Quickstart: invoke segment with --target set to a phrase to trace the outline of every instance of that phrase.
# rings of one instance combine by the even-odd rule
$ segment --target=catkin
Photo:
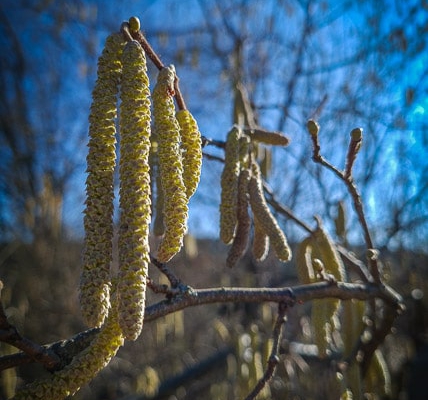
[[[269,250],[269,237],[264,231],[258,219],[254,215],[254,230],[252,248],[252,252],[255,260],[261,262],[265,260],[268,254]]]
[[[254,141],[270,145],[285,146],[289,145],[289,138],[280,132],[271,131],[267,131],[259,129],[255,129],[251,131],[251,137]]]
[[[337,250],[332,240],[328,234],[320,224],[315,231],[314,235],[320,256],[319,258],[321,259],[328,273],[333,275],[337,281],[344,281],[345,277],[345,271],[343,263]]]
[[[326,272],[334,276],[335,279],[342,280],[343,276],[338,273],[334,274],[333,270],[340,271],[341,267],[332,268],[331,265],[333,256],[335,263],[340,263],[339,255],[335,253],[331,239],[327,235],[325,231],[321,234],[318,230],[322,228],[318,228],[315,232],[301,242],[297,248],[296,257],[297,271],[299,282],[303,284],[309,284],[319,281]],[[332,336],[334,331],[338,326],[338,315],[340,304],[340,300],[336,299],[317,299],[312,302],[311,318],[313,329],[313,339],[318,348],[319,356],[324,358],[328,355],[332,345]],[[329,264],[329,268],[325,267]]]
[[[159,141],[159,162],[161,181],[165,199],[164,210],[164,214],[165,234],[159,246],[157,254],[157,259],[161,262],[167,262],[179,251],[183,243],[183,238],[187,228],[188,204],[188,199],[186,193],[186,188],[183,181],[183,165],[180,144],[180,128],[175,115],[175,109],[173,99],[174,89],[175,69],[172,65],[162,69],[159,73],[157,83],[154,89],[153,96],[153,102],[154,124]]]
[[[313,240],[312,235],[302,240],[302,242],[298,245],[296,253],[296,262],[297,276],[300,284],[309,284],[315,282],[315,274],[312,263],[312,252]]]
[[[243,169],[240,173],[238,183],[237,219],[238,220],[237,224],[236,233],[226,261],[226,265],[231,268],[241,259],[247,249],[251,225],[251,221],[248,209],[248,185],[250,178],[250,169]]]
[[[85,239],[83,257],[83,266],[80,281],[80,302],[83,318],[88,325],[94,327],[101,326],[108,312],[110,305],[110,264],[112,257],[113,217],[113,179],[116,160],[115,151],[115,120],[117,113],[117,96],[122,72],[121,55],[125,43],[121,33],[116,33],[109,36],[106,40],[105,47],[98,61],[97,79],[92,94],[92,103],[89,118],[89,150],[87,158],[87,172],[86,189],[87,199],[85,205],[84,217]]]
[[[202,152],[201,135],[196,121],[192,114],[186,109],[184,110],[180,110],[175,114],[180,127],[181,142],[183,161],[183,179],[186,190],[186,195],[189,200],[196,190],[199,183],[202,163]]]
[[[149,154],[150,156],[150,94],[145,55],[141,45],[136,41],[131,41],[126,44],[122,57],[123,71],[121,90],[120,125],[121,140],[120,147],[120,206],[121,210],[118,248],[119,248],[118,301],[119,322],[125,337],[134,341],[139,335],[143,325],[146,286],[149,258],[149,245],[148,240],[151,215]]]
[[[221,177],[221,192],[220,215],[220,237],[223,243],[227,244],[231,243],[235,235],[235,230],[237,222],[238,181],[240,169],[239,156],[239,140],[241,136],[241,132],[239,128],[234,126],[228,134],[226,142],[224,168]]]
[[[291,250],[289,246],[285,235],[279,226],[275,218],[269,209],[264,196],[260,170],[259,166],[256,163],[252,163],[252,176],[249,183],[248,189],[251,208],[255,216],[258,220],[265,233],[269,236],[271,244],[278,259],[285,262],[290,260],[291,256]]]
[[[365,393],[371,393],[376,394],[385,397],[389,397],[391,393],[391,378],[389,370],[385,360],[381,351],[378,348],[374,353],[367,371],[367,374],[365,380]]]

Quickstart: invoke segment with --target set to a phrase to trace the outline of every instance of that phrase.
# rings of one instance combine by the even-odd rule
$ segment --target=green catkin
[[[255,217],[259,222],[264,231],[269,237],[271,246],[272,246],[278,259],[284,262],[289,261],[291,257],[291,250],[289,246],[285,235],[279,226],[275,218],[268,207],[263,191],[261,174],[259,166],[254,162],[252,165],[252,176],[249,183],[248,189],[251,208]]]
[[[256,261],[261,262],[265,260],[268,254],[269,250],[269,238],[262,228],[260,223],[256,217],[254,217],[254,230],[252,248],[252,252],[254,257]]]
[[[183,164],[180,146],[181,139],[180,134],[180,128],[175,115],[175,108],[173,100],[174,91],[175,69],[172,65],[162,69],[159,73],[157,82],[153,94],[153,109],[155,130],[159,140],[159,162],[161,181],[165,199],[164,212],[165,233],[158,249],[157,258],[159,262],[167,262],[180,250],[183,244],[183,238],[187,228],[188,206],[188,200],[183,179]]]
[[[237,221],[238,182],[240,169],[239,156],[239,140],[241,136],[241,131],[235,125],[228,134],[226,141],[224,168],[221,177],[221,191],[220,214],[220,237],[224,244],[230,244],[234,238]]]
[[[93,99],[89,117],[89,150],[87,158],[86,205],[84,216],[85,239],[83,257],[83,266],[80,281],[80,292],[79,296],[82,314],[85,321],[91,327],[101,326],[108,312],[110,305],[110,264],[112,257],[113,218],[113,203],[114,193],[113,182],[116,157],[115,153],[116,135],[115,121],[117,113],[117,98],[122,70],[120,58],[125,43],[123,37],[120,33],[115,33],[107,37],[104,49],[98,61],[97,79],[92,94]]]
[[[141,45],[136,41],[131,41],[126,44],[122,57],[123,71],[121,90],[120,125],[121,140],[120,147],[120,205],[121,211],[118,247],[119,251],[118,301],[119,321],[124,335],[127,339],[134,340],[139,336],[143,325],[146,286],[149,260],[149,226],[151,218],[150,181],[150,172],[149,159],[151,143],[150,138],[150,94],[145,55]]]
[[[74,357],[70,364],[60,370],[53,373],[49,378],[35,381],[25,386],[16,393],[12,400],[31,400],[35,399],[52,400],[60,400],[73,395],[83,386],[92,380],[110,361],[114,357],[118,350],[123,344],[123,336],[118,321],[114,293],[112,293],[112,308],[104,324],[89,346],[80,353]]]
[[[270,145],[285,146],[289,145],[289,138],[283,134],[279,132],[272,131],[268,131],[257,129],[251,130],[251,137],[254,141]]]
[[[241,259],[247,249],[251,225],[251,221],[248,209],[249,202],[248,201],[248,185],[250,178],[250,169],[243,169],[240,173],[238,183],[237,221],[236,233],[226,261],[226,265],[231,268]]]
[[[186,109],[184,110],[180,110],[175,114],[180,127],[181,142],[183,161],[183,179],[186,189],[186,193],[188,200],[194,194],[199,183],[202,163],[202,148],[201,135],[196,121],[192,114]]]

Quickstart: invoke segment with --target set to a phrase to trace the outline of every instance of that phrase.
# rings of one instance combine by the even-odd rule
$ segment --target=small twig
[[[223,141],[216,140],[203,136],[202,139],[202,147],[204,147],[208,145],[212,145],[216,147],[224,149],[226,145],[227,144]]]
[[[303,229],[308,233],[312,233],[312,229],[300,219],[294,215],[292,211],[284,205],[277,201],[273,191],[264,180],[263,183],[263,187],[264,191],[269,197],[267,201],[277,212],[287,217],[292,220]]]
[[[157,68],[159,70],[164,69],[164,65],[160,58],[157,54],[153,49],[145,37],[141,30],[137,30],[139,31],[131,32],[131,36],[140,43],[145,52],[150,59]]]
[[[179,87],[179,77],[176,75],[174,82],[175,100],[176,98],[177,105],[179,110],[186,110],[187,108],[183,97]]]
[[[192,287],[184,284],[165,264],[160,262],[155,258],[151,256],[151,260],[152,264],[156,266],[167,278],[171,284],[171,288],[165,289],[158,286],[155,290],[159,290],[159,293],[165,293],[168,299],[174,298],[175,297],[184,295],[191,296],[195,295],[195,292]],[[150,283],[153,285],[153,282]]]
[[[170,289],[168,285],[164,284],[158,284],[154,282],[153,281],[151,278],[147,278],[147,285],[153,292],[158,294],[160,293],[165,294],[169,294]]]
[[[250,393],[246,398],[246,400],[253,400],[262,390],[265,386],[272,378],[275,372],[276,368],[280,361],[279,356],[279,352],[282,335],[282,328],[286,320],[286,313],[289,306],[285,303],[278,303],[278,312],[273,331],[272,333],[273,341],[271,352],[268,360],[266,369],[262,377]]]
[[[214,155],[204,152],[202,153],[203,157],[209,160],[216,161],[223,163],[225,162],[224,158]]]
[[[120,31],[125,38],[125,40],[129,42],[133,40],[133,38],[130,32],[129,25],[129,23],[125,21],[121,24]]]
[[[166,276],[170,283],[172,288],[176,288],[180,286],[182,284],[180,279],[167,267],[165,263],[162,263],[155,258],[155,257],[151,256],[151,263],[157,267],[161,273],[162,273]]]

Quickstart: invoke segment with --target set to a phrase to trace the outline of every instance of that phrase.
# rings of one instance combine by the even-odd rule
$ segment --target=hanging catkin
[[[265,260],[268,254],[269,250],[269,237],[264,231],[258,219],[254,215],[254,230],[252,248],[252,252],[255,260],[261,262]]]
[[[157,83],[154,89],[153,98],[154,125],[159,142],[159,164],[162,187],[164,194],[164,216],[165,232],[157,253],[157,259],[161,262],[167,262],[179,251],[183,243],[183,238],[187,228],[188,200],[186,193],[186,188],[183,181],[183,164],[180,144],[181,140],[180,133],[180,128],[175,115],[175,108],[173,99],[174,91],[175,69],[172,65],[162,69],[159,73]]]
[[[199,183],[202,163],[202,156],[201,135],[196,121],[192,114],[186,109],[184,110],[180,110],[175,114],[180,127],[181,143],[183,158],[183,181],[186,188],[186,193],[188,200],[194,193]]]
[[[117,112],[117,97],[122,69],[120,58],[125,43],[121,33],[116,33],[109,36],[106,40],[105,47],[98,61],[97,80],[92,95],[93,99],[89,117],[89,152],[87,157],[86,204],[84,216],[85,239],[83,257],[83,265],[80,282],[80,301],[83,318],[88,325],[94,327],[101,326],[110,306],[110,264],[112,257],[113,217],[113,177],[115,166],[115,120]]]
[[[231,243],[234,237],[237,220],[238,182],[240,169],[240,161],[239,163],[240,151],[239,140],[241,136],[241,132],[238,127],[234,126],[227,136],[225,152],[225,161],[221,179],[221,192],[220,215],[220,237],[223,243],[227,244]]]
[[[148,240],[151,215],[149,153],[150,155],[150,99],[149,82],[146,69],[146,61],[143,49],[137,41],[131,41],[126,44],[122,57],[123,69],[123,75],[121,87],[120,126],[121,139],[120,146],[120,209],[119,250],[118,301],[119,322],[124,335],[128,339],[135,340],[139,335],[142,329],[144,313],[146,284],[149,259],[149,245]]]
[[[249,169],[243,169],[240,173],[238,183],[237,219],[238,220],[237,224],[236,233],[226,261],[226,265],[231,268],[239,261],[245,253],[248,243],[251,225],[251,221],[248,209],[249,202],[248,199],[248,185],[251,174]]]
[[[285,262],[290,260],[291,256],[291,250],[289,246],[285,235],[279,226],[275,218],[270,211],[265,199],[263,191],[261,174],[259,166],[253,161],[252,168],[252,176],[250,180],[248,188],[249,192],[251,208],[260,225],[264,231],[270,238],[270,243],[272,246],[278,259]]]

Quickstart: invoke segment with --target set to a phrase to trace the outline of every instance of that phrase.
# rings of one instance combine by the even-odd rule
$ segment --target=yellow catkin
[[[165,233],[157,251],[157,259],[161,262],[167,262],[181,249],[184,235],[187,229],[188,205],[188,200],[183,179],[183,165],[180,145],[181,139],[179,125],[175,116],[175,109],[173,100],[175,73],[175,69],[172,65],[162,69],[159,73],[157,82],[153,94],[153,109],[155,130],[159,140],[159,162],[161,181],[164,194],[164,215]]]
[[[83,257],[83,265],[80,282],[80,302],[83,318],[88,325],[94,327],[102,324],[110,306],[110,262],[112,258],[113,214],[113,180],[115,165],[115,136],[116,132],[115,123],[117,112],[117,98],[122,70],[120,58],[125,43],[120,33],[116,33],[109,36],[106,40],[105,47],[98,61],[97,79],[92,95],[93,99],[89,117],[89,150],[87,158],[86,205],[84,216],[85,239]]]
[[[296,266],[297,276],[300,284],[309,284],[315,282],[315,273],[313,269],[312,260],[312,252],[313,240],[312,235],[302,240],[302,242],[298,245],[296,253]]]
[[[239,156],[239,141],[241,134],[239,127],[233,127],[228,134],[226,141],[224,168],[221,177],[221,191],[220,214],[220,237],[223,243],[227,244],[231,243],[234,237],[237,222],[237,218],[238,182],[240,169]]]
[[[332,345],[332,327],[329,316],[328,307],[325,299],[318,299],[312,301],[311,316],[312,328],[313,330],[312,335],[314,343],[318,349],[318,355],[320,358],[324,358],[330,354],[330,350]]]
[[[280,132],[260,130],[261,129],[255,129],[251,131],[251,137],[254,141],[266,144],[272,145],[283,146],[287,146],[289,143],[289,138]]]
[[[320,223],[315,231],[314,236],[316,240],[317,248],[319,252],[320,258],[325,266],[326,272],[334,276],[337,281],[345,281],[345,271],[343,263],[337,250],[332,240]]]
[[[249,158],[250,146],[250,138],[246,135],[242,135],[239,139],[239,157],[240,169],[248,167],[250,156]]]
[[[119,322],[125,337],[134,341],[139,335],[143,325],[146,286],[149,258],[149,226],[151,218],[150,181],[150,172],[149,159],[151,143],[150,138],[151,129],[149,80],[147,74],[145,54],[140,44],[136,40],[126,43],[122,58],[123,74],[121,87],[120,126],[121,141],[120,146],[120,167],[119,171],[120,185],[120,205],[121,213],[118,245],[119,255],[118,293],[119,299],[118,305],[119,317]]]
[[[73,358],[73,360],[64,368],[52,374],[49,378],[35,381],[25,386],[17,392],[13,398],[15,400],[31,400],[35,399],[52,400],[62,400],[74,394],[83,386],[92,380],[110,361],[114,357],[118,350],[123,344],[123,336],[118,322],[115,301],[113,301],[113,307],[100,331],[87,348]]]
[[[189,200],[196,190],[199,183],[202,163],[202,150],[201,135],[196,121],[192,114],[187,110],[180,110],[175,114],[180,127],[181,142],[183,161],[183,179],[186,190],[186,195]]]
[[[241,259],[247,249],[251,225],[251,221],[248,209],[248,185],[250,178],[250,169],[244,169],[240,173],[238,183],[237,221],[238,219],[236,233],[226,261],[226,265],[231,268]]]
[[[352,299],[354,300],[347,300],[342,302],[343,310],[341,317],[341,333],[343,344],[343,352],[344,358],[349,358],[352,354],[365,328],[364,320],[365,306],[365,302],[360,300]]]
[[[269,250],[269,237],[264,231],[260,223],[256,217],[254,217],[254,230],[252,248],[252,252],[255,260],[261,262],[265,260],[268,254]]]
[[[320,357],[326,357],[331,349],[333,333],[338,326],[339,311],[341,303],[339,299],[322,299],[318,300],[314,300],[312,304],[312,321],[314,329],[314,340],[319,349]],[[309,239],[312,247],[310,259],[307,256],[308,262],[312,263],[312,267],[317,281],[321,279],[316,273],[317,269],[316,264],[322,265],[323,273],[333,276],[336,281],[343,281],[345,277],[344,266],[331,238],[321,225],[319,225]]]
[[[388,367],[381,351],[378,348],[374,353],[367,372],[365,380],[365,392],[379,395],[382,397],[388,397],[391,393],[391,379]]]
[[[259,166],[254,162],[252,165],[252,176],[248,186],[251,208],[255,216],[258,220],[265,233],[269,236],[271,245],[273,248],[278,259],[285,262],[290,260],[291,256],[291,251],[284,233],[279,226],[275,218],[268,207],[263,191],[261,174]]]

